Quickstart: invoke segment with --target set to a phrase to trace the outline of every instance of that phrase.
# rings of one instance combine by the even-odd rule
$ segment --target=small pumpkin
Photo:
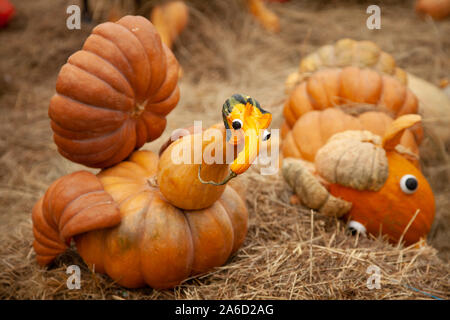
[[[347,38],[339,40],[333,44],[323,46],[318,49],[301,60],[298,71],[291,74],[287,79],[285,84],[286,88],[286,92],[292,91],[299,82],[303,80],[305,76],[321,69],[352,66],[363,68],[369,68],[390,76],[397,78],[402,84],[406,85],[407,81],[407,75],[405,71],[397,67],[394,58],[389,54],[381,50],[381,48],[371,41],[358,41]]]
[[[189,15],[189,9],[183,1],[173,1],[162,5],[156,6],[152,10],[150,19],[160,35],[163,42],[168,47],[172,49],[173,43],[186,27],[188,23]]]
[[[450,0],[417,0],[415,4],[415,12],[421,16],[431,16],[435,20],[440,20],[444,19],[450,15]]]
[[[265,29],[271,32],[278,33],[280,30],[280,26],[279,17],[271,10],[265,5],[263,0],[246,0],[248,9],[251,13]]]
[[[433,193],[427,181],[420,171],[396,149],[405,129],[419,122],[421,117],[417,115],[405,115],[392,122],[382,138],[367,131],[351,130],[338,133],[332,136],[324,146],[317,152],[314,163],[307,166],[304,161],[291,158],[285,159],[283,166],[283,175],[287,182],[295,191],[303,204],[325,213],[343,217],[348,222],[348,226],[363,233],[368,232],[376,236],[381,232],[392,242],[404,241],[407,246],[425,238],[431,227],[434,217],[435,205]]]
[[[385,113],[377,111],[368,111],[354,116],[346,113],[342,110],[337,108],[327,108],[329,109],[311,111],[306,113],[297,120],[293,128],[282,133],[283,140],[282,149],[283,156],[303,159],[307,161],[314,161],[316,155],[318,150],[323,147],[332,136],[337,133],[349,130],[367,130],[379,136],[383,136],[389,126],[394,120]],[[418,166],[419,151],[418,146],[411,131],[405,130],[400,141],[400,145],[405,148],[404,154],[409,156],[414,163]]]
[[[67,63],[61,68],[56,84],[56,93],[50,101],[49,112],[55,142],[61,155],[74,162],[97,168],[105,168],[118,163],[128,157],[134,149],[139,148],[145,143],[156,139],[161,135],[166,125],[166,116],[176,105],[179,99],[178,76],[178,63],[170,50],[161,41],[160,37],[151,23],[145,18],[138,16],[125,16],[115,23],[107,22],[96,26],[85,42],[82,49],[70,56]]]
[[[317,71],[303,81],[293,90],[285,104],[283,111],[287,126],[291,129],[299,118],[306,113],[315,110],[320,110],[337,106],[344,105],[350,109],[353,107],[360,107],[361,104],[369,105],[380,111],[387,112],[393,119],[405,114],[414,114],[418,112],[418,101],[414,94],[394,77],[382,75],[375,71],[370,69],[363,69],[356,67],[346,67],[341,69],[339,68],[325,69]],[[417,126],[413,131],[417,143],[420,144],[423,138],[423,130],[421,126]]]

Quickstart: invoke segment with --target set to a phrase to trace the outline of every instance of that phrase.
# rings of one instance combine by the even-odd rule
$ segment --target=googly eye
[[[415,192],[417,190],[418,186],[418,181],[416,177],[410,174],[406,174],[408,175],[404,175],[400,180],[400,187],[403,192],[407,194],[411,194]]]
[[[265,141],[269,140],[271,136],[271,132],[266,129],[265,129],[263,133],[262,140]]]
[[[232,126],[234,130],[238,130],[242,128],[243,123],[240,119],[236,119],[232,121]]]
[[[352,235],[357,235],[355,234],[360,233],[361,235],[365,235],[366,233],[366,229],[364,225],[363,225],[359,222],[352,220],[348,222],[347,229],[350,231]]]

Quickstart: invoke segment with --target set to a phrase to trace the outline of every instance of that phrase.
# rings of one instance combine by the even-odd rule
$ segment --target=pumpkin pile
[[[304,205],[322,212],[345,218],[350,228],[376,235],[383,234],[392,242],[404,241],[409,244],[425,238],[430,229],[434,216],[434,198],[430,187],[420,171],[419,156],[419,146],[423,139],[423,131],[419,109],[419,102],[414,93],[407,86],[408,74],[396,66],[394,59],[371,42],[343,39],[332,45],[324,46],[301,61],[299,71],[289,76],[286,82],[286,91],[290,93],[283,110],[284,122],[281,129],[284,177]],[[414,188],[413,192],[405,191],[405,180]]]
[[[179,94],[177,83],[178,63],[168,48],[164,45],[152,24],[145,17],[127,16],[114,23],[108,22],[96,26],[81,50],[72,55],[62,68],[56,85],[57,93],[52,99],[49,110],[56,143],[61,154],[71,160],[92,167],[103,168],[97,175],[84,171],[79,171],[60,178],[53,183],[42,198],[35,204],[32,214],[35,253],[39,265],[48,265],[74,241],[78,252],[85,262],[96,272],[105,273],[121,285],[131,288],[147,285],[159,289],[173,287],[192,275],[205,272],[224,263],[242,244],[247,233],[248,213],[245,202],[227,182],[246,170],[258,155],[259,136],[242,137],[247,130],[265,130],[271,123],[271,114],[263,110],[253,98],[234,95],[226,101],[222,109],[224,122],[201,132],[187,132],[165,144],[159,156],[149,151],[133,151],[160,136],[165,126],[165,116],[177,105]],[[232,150],[233,163],[206,163],[203,157],[199,163],[178,163],[176,150],[188,150],[188,155],[194,156],[194,141],[199,140],[202,154],[207,150],[225,149],[224,160]]]

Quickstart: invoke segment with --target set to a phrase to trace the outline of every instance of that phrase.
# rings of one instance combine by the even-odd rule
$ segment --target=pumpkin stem
[[[202,164],[199,165],[198,174],[198,178],[201,183],[205,184],[209,184],[217,186],[220,186],[225,184],[231,180],[233,178],[237,176],[237,174],[231,170],[228,176],[222,181],[220,182],[208,181],[204,181],[201,177],[201,170]]]

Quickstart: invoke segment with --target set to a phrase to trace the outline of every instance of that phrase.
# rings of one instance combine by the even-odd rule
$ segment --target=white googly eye
[[[354,236],[356,233],[360,233],[361,235],[365,235],[366,233],[366,229],[364,225],[363,225],[359,222],[352,220],[348,222],[347,228]]]
[[[404,175],[400,180],[400,187],[403,192],[407,194],[411,194],[415,192],[418,188],[418,181],[416,177],[410,174],[406,174],[408,175]]]
[[[271,136],[271,132],[266,129],[265,129],[263,133],[262,140],[264,141],[269,140]]]
[[[238,130],[242,128],[243,124],[243,123],[240,119],[236,119],[232,121],[232,126],[234,130]]]

